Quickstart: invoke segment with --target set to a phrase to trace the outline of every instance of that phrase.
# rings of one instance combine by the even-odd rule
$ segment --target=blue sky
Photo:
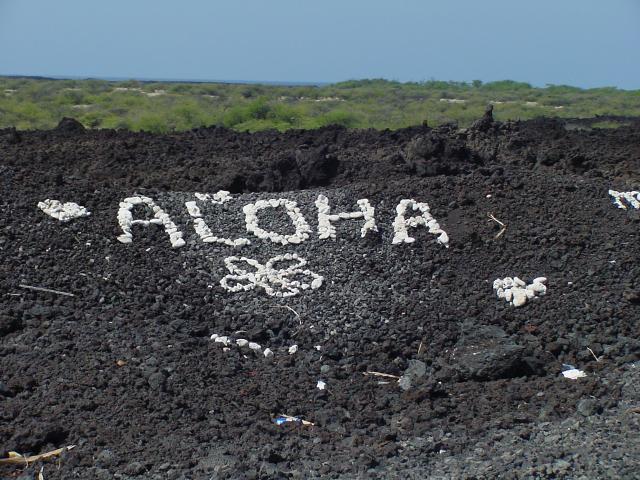
[[[365,0],[30,0],[0,0],[0,74],[215,80],[328,82],[365,78],[384,78],[405,81],[436,79],[465,81],[513,79],[541,86],[550,83],[585,87],[614,86],[627,89],[640,89],[640,0]]]

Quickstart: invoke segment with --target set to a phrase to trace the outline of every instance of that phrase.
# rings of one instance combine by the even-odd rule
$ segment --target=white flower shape
[[[230,273],[220,280],[220,285],[226,290],[232,292],[248,291],[261,286],[269,296],[286,297],[297,295],[301,290],[318,289],[322,285],[323,277],[307,269],[302,269],[308,262],[296,254],[282,254],[269,259],[264,266],[254,259],[232,256],[224,259],[225,264]],[[278,263],[292,260],[296,262],[285,268],[279,269],[274,266]],[[239,266],[239,262],[244,262],[255,269],[253,272],[244,269]],[[297,276],[304,276],[312,278],[311,283],[307,283],[294,278]]]

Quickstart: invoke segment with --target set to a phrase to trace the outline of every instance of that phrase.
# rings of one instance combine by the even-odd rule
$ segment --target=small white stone
[[[244,347],[248,345],[249,343],[249,341],[245,339],[238,339],[237,338],[236,343],[239,347]]]
[[[272,351],[268,348],[266,348],[263,353],[263,354],[265,357],[266,358],[272,358],[274,355],[273,351]]]
[[[508,289],[504,291],[504,298],[507,302],[511,302],[513,298],[513,291],[512,289]]]
[[[292,345],[288,350],[289,355],[295,354],[298,350],[298,346],[296,345]]]
[[[520,288],[515,288],[513,289],[512,290],[513,296],[513,300],[512,302],[515,307],[519,307],[524,305],[525,304],[527,300],[527,296],[524,289]]]
[[[256,351],[260,351],[261,350],[261,346],[258,344],[254,342],[249,342],[248,347],[252,350]]]
[[[324,381],[320,380],[318,380],[317,383],[317,389],[321,390],[325,390],[326,386],[326,383]]]

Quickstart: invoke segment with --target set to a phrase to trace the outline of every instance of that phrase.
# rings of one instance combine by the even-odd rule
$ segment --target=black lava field
[[[591,120],[541,119],[523,122],[495,122],[489,113],[465,130],[453,125],[386,131],[327,128],[311,131],[240,133],[216,127],[165,135],[89,129],[68,118],[52,131],[0,130],[0,459],[14,452],[31,456],[64,449],[45,460],[0,462],[0,479],[85,479],[462,478],[640,478],[640,211],[636,193],[617,199],[610,193],[640,190],[640,120],[628,119],[617,129],[591,129]],[[38,206],[46,200],[76,203],[91,214],[60,222]],[[524,305],[514,306],[518,287],[499,298],[493,281],[521,279]],[[544,287],[525,287],[543,276]]]

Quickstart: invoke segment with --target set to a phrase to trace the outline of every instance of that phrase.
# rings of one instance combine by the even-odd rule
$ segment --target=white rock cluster
[[[627,209],[627,207],[624,203],[623,200],[627,202],[632,208],[636,209],[640,208],[640,192],[636,191],[620,192],[613,190],[609,190],[609,196],[613,197],[614,203],[619,208],[623,209]]]
[[[360,211],[337,213],[339,214],[331,214],[330,211],[329,201],[327,197],[323,195],[319,195],[316,199],[315,204],[318,210],[318,232],[320,240],[329,238],[336,239],[336,227],[331,223],[343,219],[356,219],[363,218],[365,222],[361,229],[361,237],[365,237],[369,230],[378,231],[375,220],[375,209],[372,207],[367,199],[361,199],[357,201]]]
[[[150,198],[143,196],[132,196],[124,199],[119,205],[119,209],[117,219],[124,233],[116,238],[123,243],[131,243],[133,239],[133,235],[131,229],[133,225],[139,225],[148,226],[151,224],[159,224],[164,226],[166,232],[169,236],[172,247],[177,248],[184,246],[185,242],[183,238],[183,234],[171,220],[169,215]],[[154,218],[150,220],[133,219],[132,208],[137,205],[145,205],[151,209],[154,213]]]
[[[194,229],[204,243],[219,243],[234,247],[238,247],[251,244],[251,242],[245,238],[231,239],[218,237],[213,234],[211,230],[202,218],[202,214],[198,206],[196,201],[187,201],[185,205],[189,214],[194,220]],[[217,205],[223,204],[232,199],[228,191],[220,191],[212,195],[199,193],[195,193],[196,198],[203,201],[207,201]]]
[[[275,243],[279,243],[283,245],[294,244],[299,244],[308,239],[311,229],[298,207],[296,202],[286,199],[279,199],[259,200],[254,203],[247,204],[243,208],[247,231],[262,239],[269,239]],[[269,232],[259,227],[257,212],[262,209],[284,207],[288,215],[291,219],[295,228],[295,233],[290,235],[282,235],[276,232]]]
[[[274,352],[270,348],[266,348],[263,350],[261,345],[257,343],[249,341],[250,340],[240,338],[234,340],[227,336],[221,336],[217,334],[212,334],[210,338],[212,340],[216,343],[221,343],[225,348],[235,344],[237,347],[242,348],[246,347],[258,354],[262,354],[266,358],[270,358],[274,357]],[[296,353],[298,348],[296,344],[288,348],[289,355]]]
[[[397,215],[394,220],[393,225],[395,233],[391,244],[408,243],[413,243],[415,238],[408,236],[407,227],[416,227],[422,225],[426,226],[431,234],[438,235],[437,242],[448,248],[449,238],[446,232],[442,230],[437,221],[431,215],[428,203],[419,203],[412,199],[402,199],[396,208]],[[415,211],[420,211],[421,215],[405,219],[406,210],[410,207]]]
[[[91,215],[90,212],[84,207],[72,202],[62,203],[57,200],[48,199],[38,203],[38,207],[46,214],[62,222],[67,222],[73,219]]]
[[[269,296],[286,297],[297,295],[301,290],[314,289],[320,288],[323,282],[323,277],[307,269],[302,269],[308,262],[296,254],[282,254],[269,259],[264,266],[254,259],[233,256],[225,258],[224,262],[230,273],[220,280],[220,285],[226,290],[232,292],[249,291],[259,286],[263,288]],[[278,269],[274,266],[279,262],[292,260],[296,262],[286,268]],[[242,269],[238,265],[242,261],[254,268],[253,272]],[[293,278],[303,276],[312,278],[311,283],[302,282]],[[229,283],[235,281],[235,286]]]
[[[505,300],[509,303],[516,307],[523,306],[527,301],[539,296],[545,295],[547,288],[544,284],[548,280],[544,277],[536,277],[531,284],[527,285],[524,281],[517,277],[506,277],[502,279],[496,279],[493,283],[493,289],[496,291],[497,297]]]

